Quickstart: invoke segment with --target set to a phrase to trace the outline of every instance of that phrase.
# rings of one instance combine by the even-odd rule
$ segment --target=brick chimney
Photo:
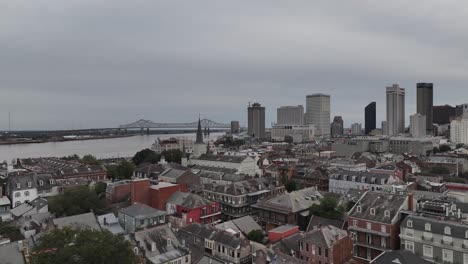
[[[147,179],[141,179],[133,180],[131,183],[131,202],[132,204],[136,202],[141,203],[147,205],[149,205],[149,194],[150,184],[151,186],[150,180],[146,178]]]
[[[412,211],[416,210],[414,208],[414,194],[410,192],[408,195],[408,210]]]

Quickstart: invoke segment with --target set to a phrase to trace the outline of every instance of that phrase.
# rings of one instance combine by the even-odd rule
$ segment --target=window
[[[427,231],[431,231],[431,224],[427,223],[425,225],[425,230]]]
[[[409,241],[405,241],[405,250],[409,251],[413,253],[414,253],[414,242]]]
[[[449,235],[451,235],[451,228],[449,227],[445,227],[444,230],[444,234]]]
[[[318,255],[321,256],[321,247],[318,247]]]
[[[134,254],[137,255],[138,255],[138,247],[135,247],[133,250]]]
[[[27,184],[28,188],[31,188],[32,186],[32,182],[28,182]]]
[[[423,246],[423,256],[429,258],[433,258],[433,248],[432,246],[424,245]]]
[[[353,226],[358,226],[358,221],[357,220],[353,220]]]
[[[408,220],[407,223],[407,227],[411,227],[412,228],[413,227],[412,222],[412,220]]]
[[[369,222],[367,222],[366,227],[368,229],[372,229],[372,224]]]
[[[465,238],[468,238],[468,230],[466,231],[465,232]]]
[[[325,249],[325,257],[328,258],[328,249]]]
[[[43,186],[44,185],[44,181],[42,180],[39,181],[39,186]]]
[[[384,237],[381,237],[381,246],[382,248],[386,248],[386,240],[388,240]]]
[[[386,226],[385,225],[381,225],[381,231],[382,233],[386,233]]]
[[[442,260],[446,262],[452,263],[453,261],[453,251],[444,249],[442,251]]]
[[[51,180],[49,181],[51,185],[54,184],[54,180],[53,179],[49,179]]]
[[[372,235],[370,234],[366,234],[366,241],[368,245],[371,245],[372,243]]]
[[[389,210],[385,210],[384,215],[386,217],[390,217],[390,211]]]
[[[22,188],[21,187],[21,183],[16,183],[17,190],[18,189]]]
[[[359,213],[361,213],[361,206],[357,206],[356,211]]]
[[[370,209],[370,214],[373,215],[375,215],[375,209],[373,208]]]
[[[312,248],[312,254],[315,255],[315,246],[313,243]]]
[[[15,195],[15,197],[21,197],[21,193],[20,192],[16,192]]]
[[[414,232],[413,229],[406,228],[406,236],[411,237],[413,237]]]
[[[25,196],[29,196],[30,195],[29,191],[25,191],[24,195],[25,193]]]
[[[22,203],[18,201],[15,203],[15,207],[19,206],[19,205]]]

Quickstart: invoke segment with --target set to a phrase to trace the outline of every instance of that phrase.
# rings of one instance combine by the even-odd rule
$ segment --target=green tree
[[[98,197],[103,197],[103,194],[104,196],[106,191],[107,185],[105,182],[97,182],[95,186],[95,189],[94,189]]]
[[[68,161],[79,161],[80,159],[80,157],[76,154],[68,156],[66,156],[62,157],[61,159]]]
[[[99,199],[98,196],[94,190],[90,190],[87,186],[80,186],[75,188],[67,189],[64,193],[54,197],[51,197],[49,201],[49,211],[56,214],[58,216],[67,216],[85,213],[89,212],[92,210],[98,213],[106,213],[106,208],[103,200]]]
[[[432,149],[433,154],[436,154],[440,152],[440,151],[438,147],[433,147],[433,151]]]
[[[297,190],[297,185],[295,181],[291,180],[289,181],[288,181],[285,187],[287,191],[287,192],[291,193],[290,192]]]
[[[338,207],[338,202],[335,198],[327,197],[320,200],[320,204],[315,204],[310,207],[310,211],[311,215],[319,216],[322,217],[330,219],[342,220],[343,218],[343,210],[344,209],[339,206]]]
[[[448,145],[444,144],[439,147],[439,151],[443,153],[446,152],[451,151],[451,147]]]
[[[125,160],[124,160],[116,167],[117,177],[119,179],[129,179],[131,178],[133,174],[135,169],[135,165],[131,162],[129,162]]]
[[[139,165],[146,162],[152,163],[154,164],[160,161],[160,154],[159,154],[154,151],[150,149],[145,149],[136,153],[134,157],[132,159],[133,163],[138,166]]]
[[[16,241],[24,239],[20,231],[16,226],[3,222],[0,217],[0,236],[2,236],[10,239],[10,241]]]
[[[88,165],[99,165],[102,163],[94,156],[89,154],[84,156],[83,157],[81,160],[82,163]]]
[[[259,243],[263,243],[264,235],[262,231],[263,230],[253,230],[248,233],[247,238],[252,241]]]
[[[84,263],[91,264],[112,264],[116,263],[129,264],[137,263],[137,259],[133,253],[130,243],[122,236],[116,236],[107,231],[99,231],[88,229],[74,229],[66,228],[64,229],[56,229],[51,232],[47,233],[41,237],[41,242],[34,248],[34,252],[31,255],[31,263],[36,264],[63,264],[61,263],[78,264]]]
[[[464,146],[464,144],[460,143],[456,145],[456,149],[463,148]]]
[[[167,162],[173,163],[177,163],[180,164],[181,162],[182,156],[183,154],[181,150],[177,149],[173,149],[171,150],[165,150],[161,152],[161,156],[165,156],[164,157]]]

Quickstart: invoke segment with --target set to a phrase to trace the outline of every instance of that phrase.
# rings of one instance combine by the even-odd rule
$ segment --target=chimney
[[[408,196],[408,210],[412,211],[416,210],[414,208],[414,195],[413,193],[409,193]]]
[[[24,250],[23,241],[21,240],[19,241],[18,242],[18,250],[21,252]]]
[[[104,225],[108,226],[106,225],[108,225],[106,217],[103,218]]]

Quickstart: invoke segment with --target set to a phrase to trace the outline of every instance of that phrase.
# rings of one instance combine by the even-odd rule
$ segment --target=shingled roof
[[[285,193],[281,195],[270,198],[265,199],[258,202],[251,207],[270,210],[280,211],[288,213],[291,212],[296,213],[307,209],[314,204],[319,203],[319,199],[323,198],[322,194],[314,187],[304,189],[300,190],[289,193]]]
[[[190,193],[186,193],[178,191],[177,191],[168,199],[167,203],[172,204],[178,205],[183,207],[193,209],[214,204],[211,201],[198,195]]]
[[[402,208],[406,208],[408,205],[408,196],[406,195],[387,193],[385,192],[367,191],[350,211],[348,216],[352,217],[369,220],[371,221],[390,224],[397,215]],[[389,215],[385,216],[385,211],[389,211]]]

